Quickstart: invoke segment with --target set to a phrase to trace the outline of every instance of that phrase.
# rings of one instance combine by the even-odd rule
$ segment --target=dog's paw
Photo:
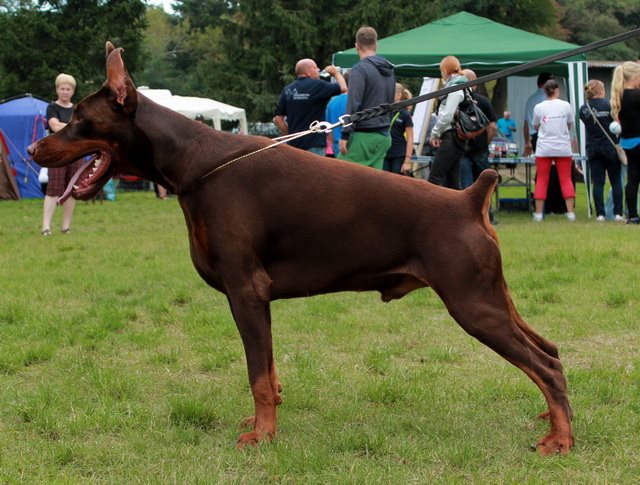
[[[541,439],[536,446],[537,451],[543,456],[549,456],[557,454],[568,455],[574,444],[572,436],[562,437],[549,434]]]
[[[238,439],[236,446],[239,450],[249,445],[254,447],[265,441],[270,442],[274,439],[275,433],[268,432],[255,430],[250,432],[242,434]]]

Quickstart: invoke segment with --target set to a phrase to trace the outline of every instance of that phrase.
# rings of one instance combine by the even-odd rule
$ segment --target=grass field
[[[505,274],[518,309],[531,325],[559,346],[568,380],[574,415],[575,450],[567,457],[542,458],[529,447],[547,432],[547,423],[535,419],[546,407],[541,393],[526,376],[463,332],[431,290],[419,290],[399,301],[383,304],[376,293],[346,293],[273,303],[275,357],[284,387],[284,403],[279,409],[279,437],[273,444],[239,451],[234,446],[241,418],[253,412],[242,347],[224,296],[206,286],[191,266],[184,222],[176,200],[159,201],[149,193],[127,193],[104,205],[78,204],[72,235],[60,235],[58,213],[53,237],[40,237],[41,201],[0,202],[0,484],[146,483],[317,484],[631,484],[640,482],[640,412],[639,303],[640,227],[590,222],[582,205],[575,224],[557,215],[535,225],[525,213],[498,213]]]

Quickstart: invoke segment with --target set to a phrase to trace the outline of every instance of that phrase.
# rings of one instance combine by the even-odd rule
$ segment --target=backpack
[[[467,88],[464,91],[464,98],[458,106],[454,115],[454,126],[457,135],[460,140],[469,140],[475,138],[485,132],[490,122],[487,117],[480,108],[471,90]]]

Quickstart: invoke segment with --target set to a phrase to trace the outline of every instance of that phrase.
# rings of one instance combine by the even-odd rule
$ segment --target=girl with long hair
[[[638,217],[637,196],[640,183],[640,63],[628,61],[623,63],[615,68],[612,81],[611,104],[613,119],[619,122],[621,127],[620,138],[620,146],[624,149],[627,156],[628,166],[627,183],[625,189],[625,195],[628,213],[627,224],[640,224],[640,217]]]

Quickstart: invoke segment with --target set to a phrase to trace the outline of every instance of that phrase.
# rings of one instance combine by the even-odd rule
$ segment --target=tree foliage
[[[221,26],[227,16],[237,10],[239,3],[225,0],[183,0],[175,3],[174,8],[180,18],[188,21],[191,29],[203,31],[209,27],[216,27]]]
[[[207,95],[220,100],[245,107],[251,119],[270,120],[282,87],[294,79],[294,67],[299,58],[312,57],[320,66],[328,65],[334,52],[352,47],[356,30],[363,25],[373,25],[382,38],[419,26],[462,9],[513,25],[512,16],[516,17],[518,27],[539,31],[552,30],[558,26],[556,3],[552,0],[514,0],[507,6],[495,0],[465,1],[369,0],[274,0],[270,2],[247,0],[240,2],[183,0],[175,2],[174,9],[179,15],[165,22],[173,22],[175,35],[167,41],[161,63],[180,74],[163,79],[164,85],[181,94]],[[142,78],[153,84],[154,79],[144,73]]]
[[[500,2],[493,0],[452,0],[446,3],[446,16],[463,10],[512,27],[560,39],[566,35],[557,29],[560,12],[555,2],[547,0],[511,0],[507,2]]]
[[[53,97],[53,79],[60,70],[73,74],[79,81],[79,94],[87,94],[104,80],[104,43],[108,38],[126,49],[125,58],[137,84],[170,89],[177,94],[210,97],[244,107],[252,120],[270,120],[282,87],[293,80],[295,63],[301,58],[311,57],[321,66],[331,63],[332,53],[353,47],[356,30],[363,25],[373,25],[383,38],[463,10],[521,29],[576,43],[583,44],[637,27],[640,22],[640,5],[637,0],[513,0],[506,2],[495,0],[281,0],[177,0],[173,3],[174,13],[170,15],[158,8],[145,6],[142,0],[0,0],[0,98],[27,91]],[[603,49],[589,56],[593,59],[637,59],[640,41],[634,40]]]
[[[636,0],[610,0],[606,2],[595,0],[559,0],[563,13],[561,25],[568,34],[567,39],[571,42],[579,44],[586,44],[630,30],[638,28],[640,24],[640,3]],[[588,59],[613,60],[637,60],[640,56],[640,39],[636,38],[626,42],[614,44],[587,54]]]
[[[175,21],[175,33],[181,33],[168,41],[163,62],[182,73],[179,84],[172,79],[165,85],[189,90],[193,94],[208,95],[224,101],[241,105],[247,109],[250,118],[267,120],[271,118],[279,94],[285,84],[293,80],[295,63],[301,58],[310,57],[323,66],[330,63],[333,52],[352,46],[356,29],[363,24],[375,25],[381,37],[420,25],[435,18],[435,12],[412,1],[413,7],[408,7],[398,0],[381,1],[310,0],[265,2],[258,0],[235,2],[209,0],[208,4],[215,5],[220,14],[215,23],[205,27],[200,23],[193,0],[176,1],[175,10],[184,14]],[[144,73],[142,79],[153,81]]]
[[[74,76],[78,82],[76,97],[80,97],[96,89],[104,81],[105,40],[111,40],[117,45],[126,45],[128,64],[131,69],[139,68],[142,34],[145,27],[145,16],[146,6],[142,0],[57,0],[30,2],[24,1],[17,2],[4,2],[5,11],[0,11],[0,70],[3,74],[0,79],[0,98],[28,92],[50,98],[55,97],[54,80],[58,73],[65,72]]]

